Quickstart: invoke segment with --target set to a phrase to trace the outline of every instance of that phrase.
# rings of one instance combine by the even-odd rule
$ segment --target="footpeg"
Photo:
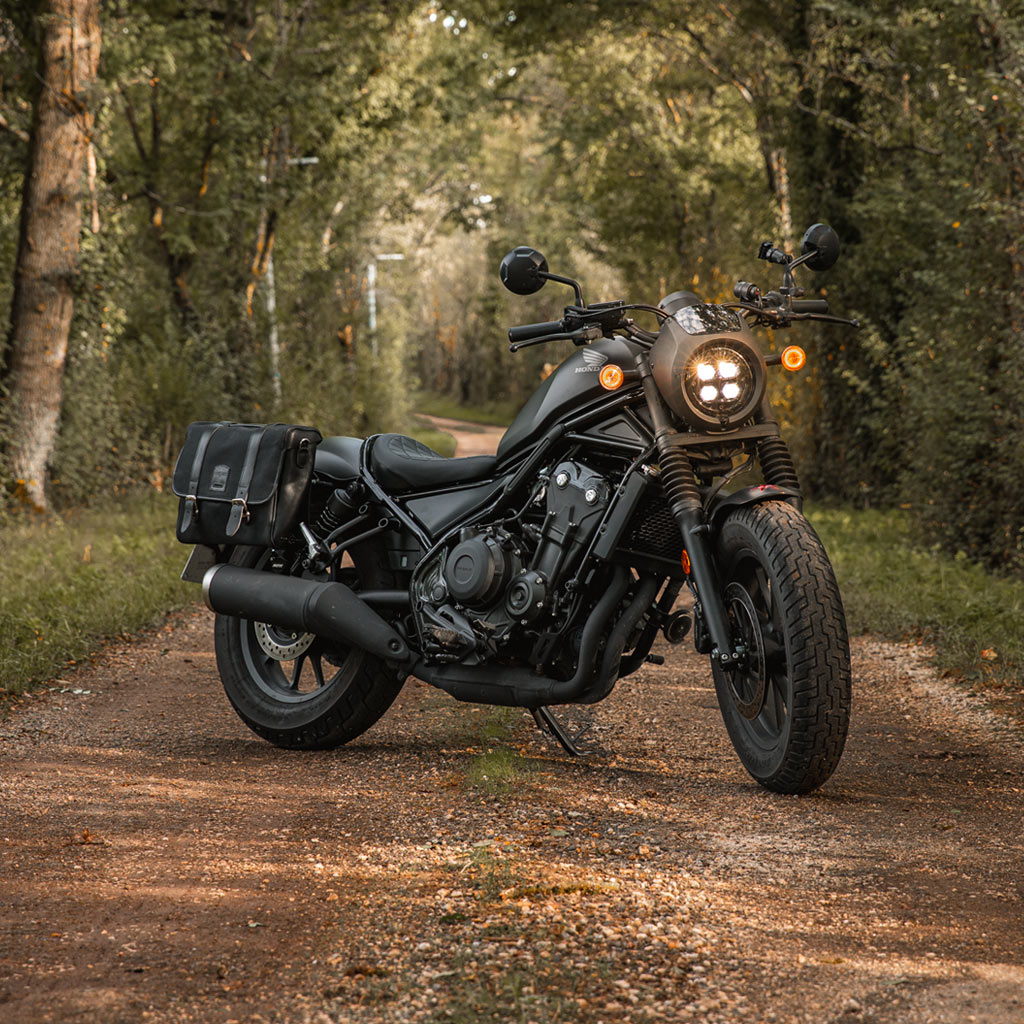
[[[546,706],[530,709],[535,722],[540,730],[555,739],[568,754],[578,757],[586,756],[589,752],[578,747],[577,743],[592,728],[588,724],[578,731],[575,736],[570,737],[559,722]]]

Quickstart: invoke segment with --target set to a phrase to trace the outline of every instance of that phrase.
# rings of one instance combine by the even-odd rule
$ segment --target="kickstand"
[[[570,737],[559,722],[545,705],[530,710],[536,724],[541,731],[553,737],[569,755],[579,757],[586,756],[589,752],[579,748],[576,744],[590,729],[590,725],[584,726],[575,736]]]

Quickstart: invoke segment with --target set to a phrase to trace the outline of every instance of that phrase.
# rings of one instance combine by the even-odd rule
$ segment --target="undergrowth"
[[[1024,610],[1024,580],[996,575],[969,561],[963,552],[950,552],[940,545],[924,546],[915,536],[909,514],[899,510],[885,511],[811,508],[808,515],[826,547],[836,571],[851,632],[876,632],[894,639],[922,639],[934,645],[939,669],[972,682],[982,681],[1020,687],[1024,661],[1024,632],[1020,627]]]
[[[514,400],[495,401],[479,406],[466,405],[451,397],[430,392],[421,392],[414,397],[413,408],[419,413],[475,423],[497,426],[508,426],[520,410],[523,402]]]
[[[179,580],[188,549],[176,541],[174,534],[177,499],[151,491],[66,515],[4,523],[0,530],[0,690],[18,694],[33,683],[49,678],[94,653],[106,638],[133,632],[160,622],[171,611],[197,601],[197,589]]]

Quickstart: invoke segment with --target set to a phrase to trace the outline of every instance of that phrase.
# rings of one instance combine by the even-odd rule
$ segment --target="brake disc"
[[[744,718],[751,720],[759,715],[763,707],[767,688],[767,674],[765,652],[760,623],[754,604],[745,587],[735,582],[730,582],[724,592],[728,612],[737,634],[742,638],[746,649],[744,667],[729,670],[730,688],[733,701],[737,709]]]
[[[293,661],[306,652],[315,640],[315,633],[299,633],[257,621],[254,625],[255,635],[261,649],[270,657],[278,661]]]

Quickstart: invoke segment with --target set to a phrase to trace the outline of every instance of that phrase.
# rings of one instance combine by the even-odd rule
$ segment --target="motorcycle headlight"
[[[671,409],[696,430],[715,432],[733,429],[753,415],[763,398],[765,387],[765,364],[760,348],[745,321],[726,307],[706,305],[684,307],[665,321],[650,355],[652,371],[660,392]]]
[[[746,406],[754,390],[755,374],[744,354],[735,348],[713,342],[702,346],[689,358],[682,371],[682,384],[688,403],[710,416],[720,419]]]

